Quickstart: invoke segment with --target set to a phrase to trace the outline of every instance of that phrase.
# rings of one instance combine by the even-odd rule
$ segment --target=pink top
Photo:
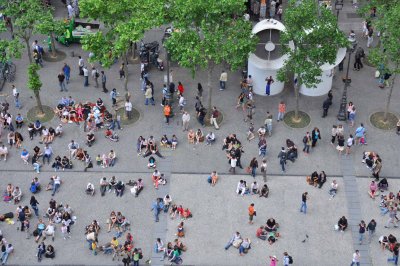
[[[376,183],[371,183],[370,186],[370,190],[374,192],[375,191],[377,190],[377,186]]]
[[[270,266],[276,266],[277,264],[277,260],[272,258],[271,257]]]

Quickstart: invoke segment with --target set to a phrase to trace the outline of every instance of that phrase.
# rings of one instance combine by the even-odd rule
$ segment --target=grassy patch
[[[396,123],[397,125],[398,120],[397,116],[392,113],[389,112],[387,116],[387,120],[385,122],[384,119],[384,112],[375,112],[377,113],[373,113],[370,117],[370,121],[373,126],[379,129],[386,130],[392,130],[396,128]]]
[[[303,128],[307,127],[310,123],[311,120],[309,115],[307,113],[300,111],[299,111],[297,120],[295,117],[295,111],[290,111],[286,113],[283,120],[286,125],[292,128]]]

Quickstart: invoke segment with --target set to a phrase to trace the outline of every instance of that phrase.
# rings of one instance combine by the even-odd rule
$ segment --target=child
[[[26,233],[26,239],[29,239],[30,238],[30,234],[29,230],[30,226],[30,223],[28,219],[27,218],[24,222],[24,225]]]
[[[151,168],[156,168],[156,161],[154,157],[152,156],[150,156],[148,166],[149,170]]]
[[[95,159],[96,159],[96,164],[99,166],[101,166],[102,162],[102,156],[101,158],[100,154],[98,154]]]

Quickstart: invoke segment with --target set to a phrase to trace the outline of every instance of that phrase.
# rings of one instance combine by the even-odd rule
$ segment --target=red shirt
[[[178,89],[181,95],[184,93],[184,88],[182,84],[180,84],[179,86],[178,84]]]

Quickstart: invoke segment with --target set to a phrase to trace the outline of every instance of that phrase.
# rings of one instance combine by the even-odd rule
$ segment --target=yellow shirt
[[[111,245],[115,247],[116,247],[120,244],[119,243],[117,239],[115,240],[111,240]]]

